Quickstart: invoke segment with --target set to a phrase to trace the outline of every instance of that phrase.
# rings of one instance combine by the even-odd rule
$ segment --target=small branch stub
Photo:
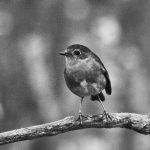
[[[82,126],[79,121],[76,117],[70,116],[58,121],[44,124],[35,126],[28,127],[0,133],[0,145],[17,142],[20,141],[36,139],[37,138],[47,136],[52,136],[56,135],[75,130],[83,129],[88,128],[125,128],[133,130],[137,132],[145,135],[150,134],[150,115],[145,115],[129,113],[111,113],[112,120],[111,120],[107,122],[106,118],[102,117],[102,115],[91,115],[83,117],[83,121]]]

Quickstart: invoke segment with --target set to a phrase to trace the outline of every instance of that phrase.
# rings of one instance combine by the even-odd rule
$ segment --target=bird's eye
[[[82,53],[78,50],[74,50],[74,55],[80,55]]]

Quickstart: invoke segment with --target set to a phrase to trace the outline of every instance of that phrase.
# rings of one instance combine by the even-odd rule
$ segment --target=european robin
[[[102,102],[103,101],[105,100],[104,94],[102,92],[104,89],[109,96],[112,92],[111,83],[108,72],[99,57],[87,47],[82,45],[76,44],[69,46],[64,52],[60,52],[60,55],[64,55],[66,60],[66,64],[65,68],[64,73],[65,80],[68,87],[72,92],[81,98],[81,100],[79,110],[79,117],[81,125],[82,123],[82,104],[84,97],[89,96],[91,96],[91,100],[94,101],[98,100],[101,104],[103,109],[103,115],[105,115],[107,119],[107,120],[112,118],[110,116],[107,112]]]

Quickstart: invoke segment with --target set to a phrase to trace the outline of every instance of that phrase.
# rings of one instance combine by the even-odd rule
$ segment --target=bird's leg
[[[107,121],[112,120],[111,116],[109,114],[106,110],[101,100],[100,99],[99,97],[99,101],[103,109],[103,115],[102,113],[103,117],[105,116],[107,120]]]
[[[82,107],[83,97],[81,97],[81,99],[79,109],[79,117],[80,123],[82,126]]]

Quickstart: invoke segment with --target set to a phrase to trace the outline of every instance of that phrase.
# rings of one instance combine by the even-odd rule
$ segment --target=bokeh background
[[[110,75],[112,83],[112,95],[106,97],[104,104],[109,112],[128,112],[145,114],[150,113],[150,54],[150,1],[146,0],[1,0],[0,3],[0,132],[49,122],[58,120],[70,115],[77,115],[79,106],[79,98],[70,92],[67,88],[64,81],[63,73],[65,62],[64,58],[58,55],[59,51],[64,51],[69,44],[79,43],[87,46],[92,50],[102,59]],[[0,150],[79,150],[83,149],[90,150],[135,150],[139,149],[146,150],[150,150],[150,137],[125,129],[120,129],[88,129],[75,131],[52,137],[48,137],[1,146]],[[83,105],[83,112],[86,114],[95,114],[103,112],[97,102],[93,102],[86,98]]]

